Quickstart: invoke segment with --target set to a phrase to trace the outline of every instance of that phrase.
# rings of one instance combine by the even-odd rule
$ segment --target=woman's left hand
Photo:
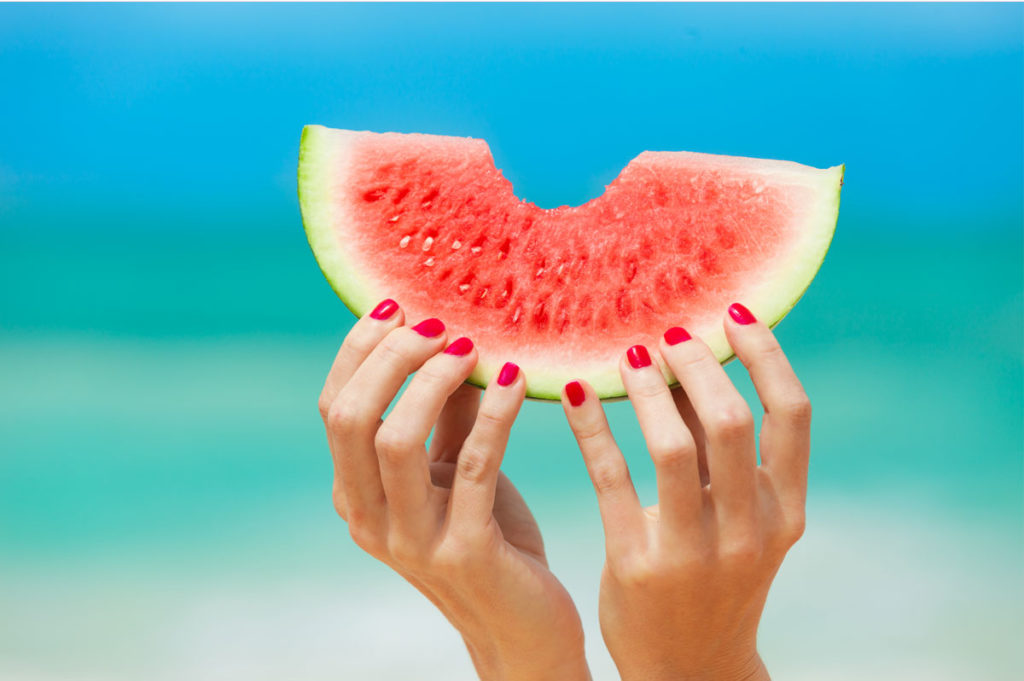
[[[481,679],[588,679],[580,619],[569,594],[549,570],[539,529],[521,496],[499,470],[511,427],[525,396],[525,378],[511,367],[480,396],[478,389],[463,384],[477,363],[477,353],[468,339],[458,339],[446,347],[447,335],[439,320],[427,320],[413,327],[404,326],[404,313],[387,300],[372,313],[359,320],[342,345],[321,395],[320,405],[335,466],[334,507],[348,523],[351,536],[360,547],[395,570],[434,603],[462,635]],[[408,387],[383,422],[382,417],[409,375],[415,373]],[[429,453],[425,443],[434,429]]]

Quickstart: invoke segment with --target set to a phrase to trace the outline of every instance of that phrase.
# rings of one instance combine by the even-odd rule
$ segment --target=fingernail
[[[587,397],[581,384],[577,381],[574,381],[566,384],[565,388],[567,396],[571,405],[575,407],[582,405]]]
[[[385,299],[376,306],[370,314],[370,317],[377,320],[385,320],[390,318],[397,310],[399,306],[393,299]]]
[[[690,340],[692,337],[684,328],[678,327],[672,327],[664,333],[664,340],[670,345],[675,345]]]
[[[651,366],[651,358],[645,346],[641,345],[634,345],[628,349],[626,353],[627,359],[631,367],[635,369],[639,369]]]
[[[729,313],[733,320],[742,325],[747,325],[756,322],[756,318],[746,307],[739,303],[733,303],[728,309]]]
[[[473,348],[474,344],[468,337],[460,337],[450,344],[444,351],[445,354],[457,356],[463,356],[469,353]]]
[[[441,320],[434,318],[429,318],[412,327],[412,329],[424,337],[431,338],[438,336],[445,330],[445,326]]]
[[[515,381],[519,373],[519,367],[515,364],[511,362],[506,362],[501,369],[497,379],[498,386],[509,386]]]

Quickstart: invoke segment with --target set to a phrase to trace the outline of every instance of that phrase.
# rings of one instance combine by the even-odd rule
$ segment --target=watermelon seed
[[[630,259],[627,263],[627,268],[626,277],[627,283],[632,283],[635,278],[637,274],[638,269],[638,265],[635,259]]]
[[[470,286],[469,284],[460,284],[458,287],[459,291],[463,293],[469,290]]]
[[[409,194],[410,190],[408,187],[403,187],[396,195],[392,200],[393,204],[397,205],[399,203]]]
[[[398,214],[387,219],[387,222],[392,223],[394,223],[398,221],[400,217]]]
[[[473,254],[478,254],[481,252],[482,248],[478,246],[475,246],[470,249]]]
[[[430,193],[422,199],[421,204],[422,208],[427,208],[431,206],[434,199],[439,195],[439,191],[436,187],[430,191]]]
[[[435,263],[435,261],[434,257],[430,257],[426,259],[423,264],[428,267],[432,267]]]
[[[422,251],[429,251],[432,246],[434,241],[433,237],[427,236],[422,247]]]
[[[399,248],[406,248],[411,240],[411,235],[406,235],[400,239],[399,244]]]
[[[452,250],[458,250],[462,245],[460,241],[456,240],[452,242],[451,246]]]

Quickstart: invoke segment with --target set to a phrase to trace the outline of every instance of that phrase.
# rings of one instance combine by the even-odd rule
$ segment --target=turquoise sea
[[[0,678],[13,680],[144,679],[443,679],[472,677],[458,638],[420,595],[352,545],[329,500],[331,470],[315,400],[334,351],[353,320],[322,278],[304,240],[295,195],[296,150],[302,124],[483,136],[520,195],[546,206],[587,201],[642,149],[679,149],[791,159],[819,166],[848,164],[834,246],[815,282],[777,332],[815,407],[808,531],[778,576],[762,626],[762,653],[777,679],[1011,680],[1024,673],[1024,256],[1024,11],[1021,5],[726,5],[0,6],[0,596]],[[529,402],[517,424],[504,467],[538,515],[553,562],[584,614],[596,680],[616,678],[597,629],[596,590],[602,558],[601,530],[589,483],[559,407]],[[645,501],[654,499],[654,477],[627,402],[607,406]],[[727,371],[754,398],[741,365]]]

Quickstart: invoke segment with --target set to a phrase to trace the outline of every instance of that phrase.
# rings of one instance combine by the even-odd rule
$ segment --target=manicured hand
[[[705,343],[679,328],[669,329],[657,350],[683,388],[672,392],[644,346],[631,347],[620,362],[620,370],[657,472],[658,506],[642,509],[622,455],[611,434],[601,406],[588,384],[567,384],[562,401],[595,488],[605,530],[607,557],[601,584],[600,617],[604,639],[624,681],[768,679],[756,647],[757,626],[772,581],[786,553],[803,532],[810,423],[810,402],[771,331],[742,306],[732,305],[724,322],[729,342],[749,372],[764,409],[758,464],[753,414]]]
[[[429,598],[461,633],[482,679],[571,681],[590,678],[583,654],[583,634],[578,613],[566,590],[549,571],[540,532],[523,499],[499,470],[511,427],[525,396],[525,379],[514,365],[507,365],[480,398],[480,391],[464,384],[478,358],[471,340],[462,337],[448,344],[444,325],[434,318],[404,327],[404,314],[393,301],[386,301],[357,323],[343,343],[324,386],[319,405],[334,462],[334,502],[337,512],[348,521],[351,537],[363,549],[392,568]],[[415,374],[389,415],[381,419],[410,374]],[[424,444],[435,429],[429,453]]]

